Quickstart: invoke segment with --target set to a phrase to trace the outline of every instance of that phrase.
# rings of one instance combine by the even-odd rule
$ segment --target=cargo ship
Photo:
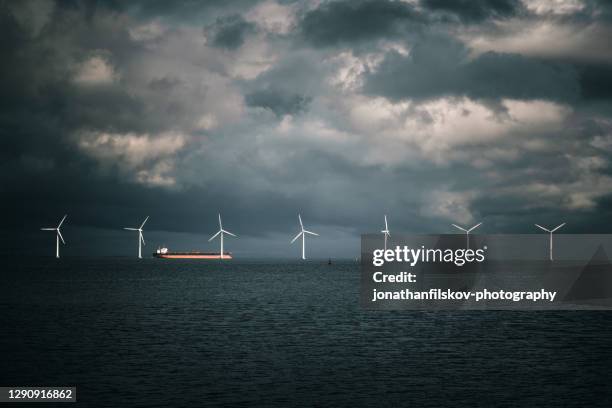
[[[222,256],[220,252],[206,252],[194,251],[178,252],[170,251],[166,247],[162,248],[158,248],[156,252],[153,253],[153,257],[164,259],[201,259],[208,260],[221,259],[225,260],[232,259],[232,256],[231,252],[223,252]]]

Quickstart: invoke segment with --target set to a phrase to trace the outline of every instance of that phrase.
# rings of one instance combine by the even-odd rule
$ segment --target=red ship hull
[[[210,260],[221,259],[225,260],[232,259],[231,253],[225,252],[222,258],[220,253],[216,252],[169,252],[165,253],[153,253],[153,257],[164,259],[197,259]]]

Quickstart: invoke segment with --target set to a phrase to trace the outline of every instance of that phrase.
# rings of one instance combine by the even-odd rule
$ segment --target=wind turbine
[[[553,259],[553,235],[552,237],[553,232],[554,232],[559,229],[565,225],[565,223],[563,223],[554,228],[554,229],[550,230],[541,226],[537,224],[533,224],[542,230],[547,232],[550,234],[549,243],[549,258],[551,262]]]
[[[223,259],[224,257],[224,235],[222,234],[227,234],[231,236],[236,237],[236,235],[223,229],[222,224],[221,216],[219,213],[218,217],[219,221],[219,231],[215,234],[209,239],[209,243],[211,241],[219,235],[220,235],[220,258]]]
[[[297,240],[301,235],[302,239],[302,260],[305,260],[305,238],[306,234],[309,234],[315,236],[319,236],[319,234],[304,229],[304,228],[300,213],[299,215],[298,213],[298,217],[300,225],[300,232],[295,236],[291,242],[291,244]]]
[[[143,235],[143,228],[149,217],[150,216],[147,216],[139,228],[132,228],[124,227],[124,230],[137,231],[138,231],[138,237],[139,235],[138,242],[138,258],[141,259],[142,257],[141,247],[142,245],[146,245]]]
[[[479,223],[468,229],[466,229],[462,227],[455,224],[452,224],[454,227],[466,233],[466,248],[469,249],[469,233],[478,227],[483,223],[481,222]]]
[[[388,226],[387,220],[387,216],[385,215],[384,214],[385,225],[385,229],[380,232],[384,234],[384,248],[386,252],[387,246],[387,240],[389,236],[390,238],[390,232]]]
[[[56,258],[60,258],[59,251],[59,240],[60,242],[60,239],[65,246],[65,242],[61,233],[60,229],[63,223],[67,217],[67,215],[64,215],[64,216],[61,220],[56,228],[41,228],[41,230],[48,231],[56,231]]]

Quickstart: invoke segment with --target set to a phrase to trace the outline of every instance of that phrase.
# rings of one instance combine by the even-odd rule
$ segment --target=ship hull
[[[232,259],[231,253],[224,253],[222,258],[220,253],[169,253],[154,253],[153,256],[157,258],[164,259],[187,259],[210,260],[228,260]]]

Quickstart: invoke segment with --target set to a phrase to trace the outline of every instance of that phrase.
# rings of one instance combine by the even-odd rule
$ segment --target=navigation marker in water
[[[41,230],[48,231],[56,231],[56,258],[60,258],[59,251],[59,243],[60,239],[65,246],[65,242],[62,236],[60,229],[63,223],[67,217],[67,215],[64,215],[64,216],[61,220],[56,228],[41,228]]]
[[[150,216],[147,216],[139,228],[134,228],[124,227],[124,230],[137,231],[138,231],[139,235],[138,242],[138,258],[141,259],[142,257],[141,246],[146,244],[144,240],[143,233],[143,228],[149,217]]]
[[[549,233],[549,258],[551,262],[553,259],[553,235],[552,237],[553,232],[554,232],[559,229],[565,225],[565,223],[563,223],[554,228],[554,229],[550,230],[539,225],[537,224],[533,224],[537,227]]]
[[[291,244],[297,240],[301,235],[302,239],[302,259],[304,260],[306,259],[305,254],[305,238],[306,234],[314,235],[315,236],[319,236],[318,234],[304,229],[304,228],[300,213],[299,215],[298,213],[298,217],[300,225],[300,232],[295,236],[291,242]]]
[[[469,249],[469,234],[470,232],[478,227],[483,223],[481,222],[468,229],[463,228],[455,224],[452,224],[454,227],[463,231],[466,233],[466,249]]]
[[[387,240],[389,236],[390,238],[390,232],[388,226],[387,220],[387,216],[385,215],[384,214],[385,225],[385,229],[380,232],[384,234],[384,249],[386,252],[387,246]]]
[[[219,213],[218,217],[219,221],[219,231],[212,236],[209,240],[209,242],[211,241],[219,235],[220,235],[220,258],[224,260],[224,238],[223,234],[227,234],[231,236],[236,237],[236,235],[230,232],[223,229],[222,224],[221,216]]]

